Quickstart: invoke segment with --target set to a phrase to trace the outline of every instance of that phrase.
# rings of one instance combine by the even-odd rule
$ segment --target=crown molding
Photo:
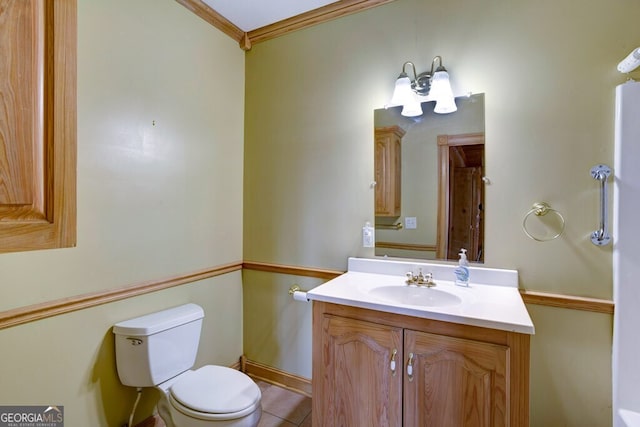
[[[194,13],[238,42],[241,48],[246,51],[251,49],[254,44],[269,40],[294,31],[305,28],[344,16],[388,3],[395,0],[340,0],[330,4],[310,11],[248,32],[244,32],[201,0],[175,0]]]
[[[245,37],[246,33],[206,4],[200,0],[174,0],[178,3],[182,5],[189,10],[233,39],[239,42]]]

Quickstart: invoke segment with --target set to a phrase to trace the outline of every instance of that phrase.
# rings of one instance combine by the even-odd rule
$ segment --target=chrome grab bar
[[[600,228],[591,234],[591,240],[594,245],[601,246],[609,244],[611,240],[611,236],[607,232],[608,225],[607,202],[608,198],[606,181],[611,174],[611,170],[608,166],[601,164],[591,167],[591,176],[600,182],[601,186],[600,215],[601,218],[600,223]]]

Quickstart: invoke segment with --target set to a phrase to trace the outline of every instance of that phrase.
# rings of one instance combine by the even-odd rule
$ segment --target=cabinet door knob
[[[407,374],[409,381],[413,381],[413,363],[414,355],[413,353],[409,353],[409,358],[407,364]]]
[[[395,360],[397,353],[397,349],[393,349],[390,362],[390,369],[392,373],[392,375],[395,375],[396,373],[396,360]]]

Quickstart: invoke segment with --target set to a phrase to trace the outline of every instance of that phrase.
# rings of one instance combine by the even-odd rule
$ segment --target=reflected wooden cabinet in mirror
[[[375,217],[399,217],[401,210],[401,140],[405,133],[403,129],[398,126],[390,126],[375,129],[375,180],[376,184],[375,189]]]

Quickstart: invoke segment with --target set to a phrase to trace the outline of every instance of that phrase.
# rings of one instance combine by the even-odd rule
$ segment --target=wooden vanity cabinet
[[[405,133],[403,129],[398,126],[375,128],[375,144],[374,155],[375,177],[375,216],[382,217],[396,217],[401,215],[401,140]]]
[[[0,237],[0,253],[71,247],[76,245],[76,151],[77,105],[76,97],[77,15],[77,0],[16,0],[12,1],[0,1]]]
[[[313,427],[387,426],[392,427],[433,427],[479,426],[486,427],[509,426],[529,426],[529,335],[430,320],[314,301],[313,316]]]

